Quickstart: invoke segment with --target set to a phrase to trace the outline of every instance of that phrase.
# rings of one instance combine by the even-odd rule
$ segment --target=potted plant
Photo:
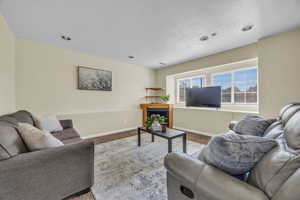
[[[152,115],[147,119],[146,124],[146,128],[148,129],[150,128],[155,131],[162,131],[163,128],[165,131],[166,122],[167,118],[163,116],[161,116],[158,114],[154,114]]]
[[[169,103],[168,102],[170,99],[170,95],[164,95],[160,96],[161,100],[165,103]]]

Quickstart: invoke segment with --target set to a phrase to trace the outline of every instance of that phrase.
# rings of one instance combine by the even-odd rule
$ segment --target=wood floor
[[[110,135],[105,136],[101,136],[93,138],[87,139],[87,141],[91,141],[95,143],[95,144],[99,144],[116,140],[132,136],[137,135],[137,131],[135,130],[130,131],[122,132]],[[188,140],[190,140],[199,143],[203,144],[207,144],[211,137],[198,134],[194,133],[188,132]]]

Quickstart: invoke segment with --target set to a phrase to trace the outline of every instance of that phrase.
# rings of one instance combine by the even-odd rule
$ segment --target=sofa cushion
[[[66,128],[68,129],[63,129],[65,130],[61,131],[52,132],[53,136],[54,136],[58,139],[62,141],[65,140],[69,139],[76,138],[80,137],[76,130],[73,128]]]
[[[233,130],[237,133],[243,135],[249,135],[258,136],[262,136],[267,128],[273,123],[277,120],[273,119],[265,119],[258,116],[251,115],[247,115],[239,121],[234,127]]]
[[[73,128],[73,123],[72,119],[65,119],[63,120],[59,120],[60,123],[63,128],[63,129],[72,128]]]
[[[284,126],[289,120],[296,112],[300,111],[300,103],[291,103],[293,104],[289,104],[283,107],[280,112],[280,116],[279,118],[281,122],[282,122]]]
[[[5,149],[5,148],[0,145],[0,161],[3,160],[10,158],[10,156],[6,150]]]
[[[276,193],[283,184],[300,166],[300,160],[299,151],[292,150],[287,144],[285,139],[282,135],[281,137],[277,139],[279,145],[266,154],[258,163],[255,167],[250,173],[248,182],[264,191],[270,198]]]
[[[276,121],[278,122],[275,122],[267,128],[268,129],[264,132],[263,137],[265,137],[275,139],[282,135],[284,131],[284,129],[281,121]]]
[[[286,122],[284,129],[284,135],[286,138],[288,146],[294,149],[300,149],[300,111],[296,113]]]
[[[27,148],[21,137],[19,135],[16,129],[11,123],[4,121],[0,121],[0,160],[6,159],[19,154],[23,153],[28,152]]]
[[[21,111],[19,111],[12,114],[6,115],[6,116],[15,118],[15,120],[16,118],[18,122],[23,123],[27,123],[35,126],[35,124],[32,114],[30,112],[23,110]]]
[[[35,127],[30,124],[26,123],[19,123],[18,129],[29,150],[31,151],[35,151],[44,149],[56,147],[63,146],[63,143],[48,132],[47,131],[43,131]]]
[[[45,131],[51,132],[58,131],[62,131],[63,129],[63,128],[56,116],[52,115],[48,115],[50,116],[47,116],[36,118],[36,123],[38,128]]]
[[[18,120],[15,118],[11,117],[7,115],[6,116],[2,116],[0,117],[0,121],[6,122],[12,125],[12,126],[17,127],[18,125]]]
[[[239,175],[244,174],[250,171],[263,156],[275,146],[278,144],[275,140],[266,138],[247,135],[242,135],[236,134],[232,131],[229,131],[228,133],[218,136],[213,137],[205,148],[200,153],[199,159],[224,171],[232,175]]]

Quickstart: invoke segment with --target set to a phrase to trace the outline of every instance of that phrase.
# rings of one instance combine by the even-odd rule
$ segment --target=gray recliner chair
[[[165,159],[165,166],[167,171],[168,200],[188,200],[192,199],[201,200],[300,200],[300,108],[300,103],[294,103],[286,106],[281,110],[279,119],[268,128],[264,133],[264,137],[273,138],[277,140],[279,145],[266,154],[251,171],[247,181],[242,181],[214,167],[204,163],[196,156],[191,156],[180,153],[172,153],[167,155]],[[234,123],[229,126],[232,128]]]

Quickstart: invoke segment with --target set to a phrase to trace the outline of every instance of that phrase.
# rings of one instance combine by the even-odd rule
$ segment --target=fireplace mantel
[[[142,109],[143,113],[143,124],[144,126],[146,122],[149,115],[148,111],[149,113],[152,109],[152,112],[162,112],[166,111],[167,112],[168,122],[168,126],[169,128],[173,128],[173,105],[171,104],[140,104],[140,108]]]

